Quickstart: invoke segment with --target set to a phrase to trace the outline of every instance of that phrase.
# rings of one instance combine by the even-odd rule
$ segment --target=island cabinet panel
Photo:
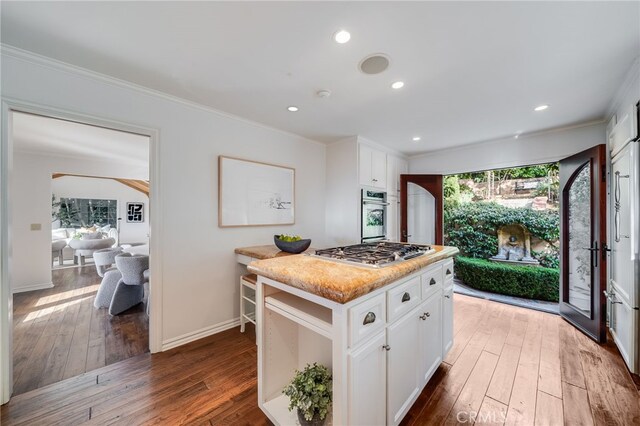
[[[387,292],[388,321],[392,322],[404,315],[417,306],[421,300],[421,291],[420,287],[421,283],[419,275],[388,291]]]
[[[349,388],[349,403],[348,416],[350,425],[374,425],[381,424],[381,420],[386,417],[386,373],[387,359],[385,347],[386,338],[384,332],[381,333],[356,350],[352,351],[349,356],[348,367],[350,373]]]
[[[422,298],[425,300],[429,298],[432,294],[440,293],[442,289],[443,275],[443,268],[441,264],[436,267],[431,268],[421,275],[422,291]]]
[[[384,294],[380,294],[349,309],[350,347],[354,347],[367,338],[376,334],[384,329],[386,321],[386,307]]]
[[[433,295],[421,305],[420,314],[420,335],[418,340],[420,344],[420,355],[419,359],[420,367],[421,384],[426,384],[442,361],[442,339],[444,324],[442,320],[441,297],[439,293]]]
[[[387,343],[389,348],[387,355],[387,424],[394,425],[399,423],[419,393],[420,389],[419,364],[419,348],[418,344],[421,331],[418,307],[387,328]]]
[[[453,284],[444,289],[442,299],[442,360],[447,355],[453,345]]]

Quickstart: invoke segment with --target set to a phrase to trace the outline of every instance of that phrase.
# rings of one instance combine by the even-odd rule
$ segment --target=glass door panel
[[[592,255],[590,250],[592,238],[591,207],[591,169],[589,163],[585,163],[581,168],[568,188],[568,207],[569,244],[568,251],[569,271],[568,275],[569,283],[569,289],[568,302],[587,316],[591,317],[591,294],[592,284],[591,263]]]

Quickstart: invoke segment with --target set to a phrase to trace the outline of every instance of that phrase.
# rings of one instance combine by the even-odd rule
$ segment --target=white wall
[[[87,198],[117,200],[117,217],[123,218],[120,222],[120,243],[143,242],[148,242],[149,224],[149,198],[144,194],[123,184],[111,179],[106,179],[66,176],[54,179],[51,183],[52,191],[58,201],[61,198]],[[144,222],[140,223],[129,223],[126,219],[126,204],[129,202],[139,202],[144,204]]]
[[[160,214],[163,222],[160,260],[163,279],[163,301],[162,340],[171,343],[196,332],[206,333],[238,317],[238,274],[241,270],[235,263],[234,247],[272,243],[273,234],[281,232],[293,233],[312,238],[315,245],[322,245],[324,233],[325,175],[325,146],[307,139],[219,113],[182,101],[116,83],[110,79],[100,78],[11,50],[3,50],[1,80],[4,97],[159,130],[159,189],[161,200]],[[294,167],[296,171],[296,224],[292,226],[234,228],[217,228],[217,158],[220,154]]]
[[[605,123],[596,123],[584,126],[521,136],[517,139],[512,137],[434,152],[412,157],[409,161],[409,169],[411,174],[450,174],[529,165],[556,161],[596,145],[605,143]]]

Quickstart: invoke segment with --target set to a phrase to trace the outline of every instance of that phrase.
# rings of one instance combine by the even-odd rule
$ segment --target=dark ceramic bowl
[[[289,242],[283,241],[278,238],[279,235],[274,235],[274,242],[277,247],[282,251],[290,253],[297,254],[301,253],[308,249],[311,243],[311,239],[303,239],[293,242]]]

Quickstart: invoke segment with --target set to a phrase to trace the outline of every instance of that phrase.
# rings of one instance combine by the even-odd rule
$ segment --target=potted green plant
[[[296,370],[293,380],[284,388],[283,393],[289,397],[289,412],[297,407],[297,414],[301,425],[307,425],[318,426],[324,424],[327,415],[332,401],[332,378],[328,369],[324,366],[313,362],[313,365],[308,365],[301,371]]]

